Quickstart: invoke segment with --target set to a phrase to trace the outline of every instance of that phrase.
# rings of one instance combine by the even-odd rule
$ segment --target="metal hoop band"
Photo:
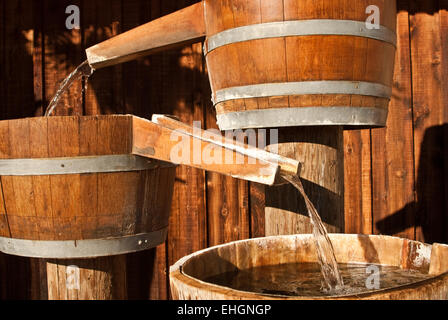
[[[328,35],[354,36],[374,39],[386,42],[396,46],[397,41],[395,32],[383,26],[379,26],[379,29],[369,29],[365,22],[349,20],[317,19],[311,20],[302,20],[292,21],[272,22],[245,26],[229,29],[209,37],[206,42],[204,50],[205,54],[207,54],[219,47],[235,43],[261,39],[296,36]]]
[[[36,159],[8,159],[0,160],[0,175],[7,176],[47,175],[85,174],[86,173],[100,173],[123,172],[146,170],[161,167],[169,167],[174,165],[160,161],[156,161],[137,156],[129,155],[110,155],[108,156],[74,157],[68,158]]]
[[[227,88],[217,91],[212,99],[215,104],[230,100],[262,97],[296,95],[327,94],[349,94],[371,96],[385,98],[390,98],[392,91],[390,87],[377,83],[353,81],[305,81],[302,82],[267,83],[252,85]]]
[[[155,247],[163,243],[166,239],[168,230],[167,228],[153,232],[118,238],[85,240],[57,241],[44,241],[26,240],[0,237],[0,252],[8,254],[26,257],[52,259],[66,259],[89,258],[118,255],[141,251]]]
[[[289,108],[262,109],[228,113],[219,115],[217,117],[220,130],[230,130],[256,128],[285,127],[297,126],[330,125],[353,125],[384,126],[386,123],[388,111],[384,109],[363,107],[352,107],[343,106],[339,107],[311,107]]]

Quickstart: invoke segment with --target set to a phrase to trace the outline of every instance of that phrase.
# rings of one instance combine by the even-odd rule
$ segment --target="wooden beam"
[[[273,185],[278,179],[279,172],[286,172],[294,174],[299,173],[299,162],[242,144],[236,144],[222,136],[215,133],[205,132],[201,129],[195,129],[180,122],[163,116],[158,116],[153,119],[159,123],[152,122],[141,118],[133,117],[133,145],[132,154],[164,161],[172,162],[223,174],[237,178],[269,185]],[[177,159],[173,158],[173,154],[180,157]],[[178,148],[177,152],[172,152]]]
[[[89,62],[94,69],[103,68],[112,65],[132,60],[149,54],[158,50],[193,42],[198,41],[205,36],[204,7],[203,3],[200,2],[193,5],[146,24],[106,41],[89,48],[86,51]]]

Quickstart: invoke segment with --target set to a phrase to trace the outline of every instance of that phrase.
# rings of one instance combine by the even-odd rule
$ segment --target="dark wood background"
[[[393,96],[387,128],[345,131],[345,209],[346,233],[367,233],[396,235],[428,242],[448,242],[448,10],[448,0],[399,1],[398,6],[398,45]],[[61,80],[85,59],[85,48],[131,28],[189,5],[198,1],[174,0],[0,0],[0,119],[10,119],[41,115]],[[169,299],[167,269],[178,259],[199,249],[226,242],[264,235],[264,187],[185,167],[178,167],[173,201],[169,237],[165,245],[149,251],[127,256],[129,299]],[[200,43],[100,71],[93,75],[86,95],[82,94],[81,85],[75,85],[64,100],[65,108],[58,109],[57,114],[129,113],[149,118],[154,113],[175,114],[190,125],[195,120],[202,121],[206,128],[216,128],[215,115],[210,99],[211,94]],[[37,281],[31,275],[29,266],[37,261],[0,254],[0,299],[27,299],[33,297]],[[65,26],[65,9],[70,3],[81,7],[81,29],[69,31]]]

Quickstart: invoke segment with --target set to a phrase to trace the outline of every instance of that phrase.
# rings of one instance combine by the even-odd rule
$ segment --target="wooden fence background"
[[[448,10],[448,0],[399,1],[398,6],[398,45],[393,96],[387,128],[345,131],[345,189],[346,233],[367,233],[396,235],[428,242],[448,242]],[[0,119],[9,119],[41,115],[61,80],[85,59],[85,48],[112,36],[196,2],[184,0],[0,0]],[[226,242],[264,235],[264,187],[185,167],[178,167],[169,236],[166,244],[150,251],[129,255],[127,259],[129,299],[169,299],[167,268],[180,258],[199,249]],[[210,90],[202,51],[202,44],[197,44],[99,71],[93,76],[86,94],[82,94],[81,85],[75,85],[64,101],[66,108],[59,108],[58,114],[130,113],[148,118],[154,113],[175,114],[190,125],[193,120],[201,120],[206,128],[216,127],[215,114],[210,101]],[[36,282],[29,271],[33,260],[0,254],[0,299],[26,299],[35,297]],[[81,7],[81,29],[69,31],[65,26],[65,9],[70,3]]]

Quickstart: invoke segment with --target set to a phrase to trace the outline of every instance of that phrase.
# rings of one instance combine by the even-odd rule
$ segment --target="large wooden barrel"
[[[219,128],[223,130],[250,128],[324,125],[385,126],[388,106],[391,95],[396,41],[396,2],[391,0],[318,1],[292,0],[278,1],[264,0],[205,0],[206,40],[204,48],[212,91],[212,96],[217,112]],[[365,23],[377,8],[379,14],[376,19],[370,22],[379,24],[377,29],[373,29]]]
[[[448,246],[440,244],[429,245],[415,241],[386,236],[330,234],[335,249],[335,253],[338,263],[358,263],[377,264],[411,270],[416,270],[429,275],[427,279],[394,288],[374,290],[365,293],[353,295],[324,297],[295,297],[255,293],[240,291],[206,282],[207,278],[227,272],[232,272],[256,267],[290,263],[311,262],[317,262],[316,252],[312,235],[279,236],[247,240],[226,244],[201,251],[184,258],[171,267],[170,273],[171,291],[174,299],[221,299],[228,300],[301,299],[395,299],[399,300],[412,299],[448,299]]]
[[[162,244],[166,239],[175,173],[174,165],[155,160],[151,160],[132,155],[132,116],[93,116],[89,117],[65,117],[33,118],[5,121],[0,121],[0,170],[1,180],[0,207],[0,251],[9,254],[29,257],[67,259],[99,257],[117,255],[144,250]]]

